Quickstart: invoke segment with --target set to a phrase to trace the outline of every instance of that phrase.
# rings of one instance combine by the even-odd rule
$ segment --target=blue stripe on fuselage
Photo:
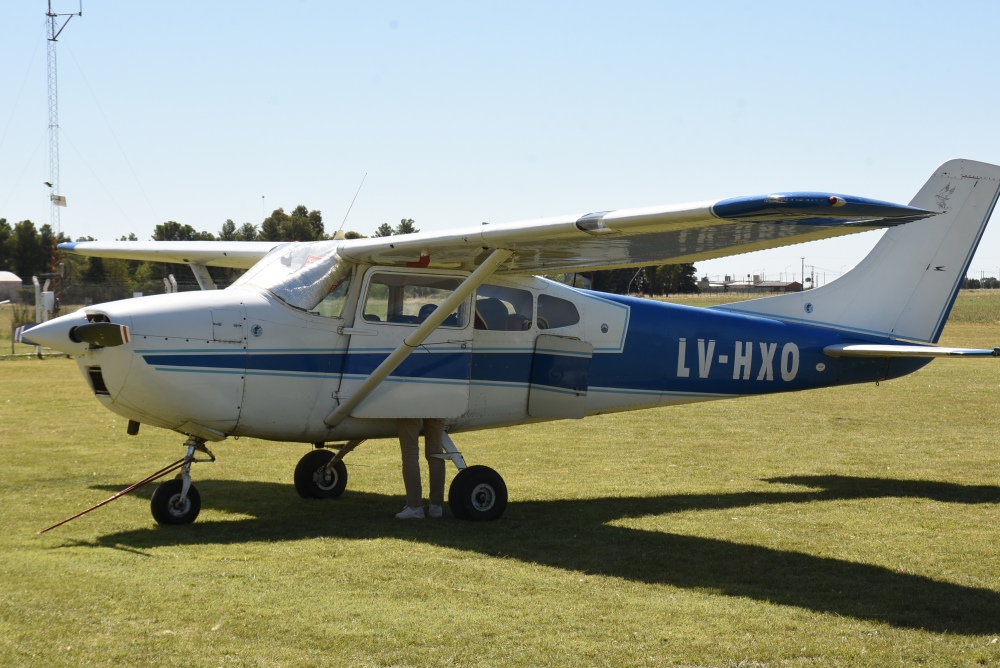
[[[735,395],[797,390],[829,385],[871,381],[905,375],[929,362],[917,359],[897,360],[830,358],[821,352],[825,346],[844,342],[899,343],[883,337],[870,337],[812,325],[605,294],[599,297],[630,307],[629,327],[621,352],[594,352],[589,371],[589,386],[628,392]],[[266,352],[155,351],[139,351],[146,362],[157,369],[214,372],[222,371],[263,375],[368,375],[387,357],[389,349],[350,354],[342,349],[327,351],[270,350]],[[445,351],[417,352],[407,358],[391,376],[440,382],[469,380],[478,385],[542,383],[558,387],[561,383],[531,377],[536,353],[532,347],[504,347],[471,352],[455,348]]]

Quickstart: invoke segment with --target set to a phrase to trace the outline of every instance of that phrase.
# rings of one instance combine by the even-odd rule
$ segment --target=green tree
[[[373,236],[376,237],[387,237],[393,235],[393,228],[387,223],[382,223],[376,230]]]
[[[223,241],[233,241],[237,239],[236,225],[231,219],[227,219],[220,231],[218,238]]]
[[[168,221],[156,226],[154,230],[153,239],[160,241],[208,241],[215,240],[215,236],[208,232],[201,232],[197,231],[191,226],[186,224],[182,225],[174,221]]]
[[[282,208],[274,210],[271,215],[264,220],[257,238],[266,241],[311,241],[325,239],[325,232],[321,213],[315,210],[310,212],[304,205],[297,205],[289,216]]]
[[[398,235],[416,233],[420,231],[415,227],[413,219],[402,219],[395,229],[394,234]]]
[[[265,218],[261,225],[259,239],[265,241],[277,241],[288,240],[283,238],[283,225],[288,219],[288,215],[285,213],[283,208],[278,208],[272,212],[271,216]]]
[[[651,283],[653,284],[652,294],[665,295],[683,293],[698,293],[700,289],[697,284],[696,271],[694,264],[687,263],[683,264],[669,264],[656,267]]]
[[[34,275],[45,272],[47,267],[46,256],[43,252],[39,236],[34,224],[28,219],[15,224],[7,243],[11,258],[14,273],[25,280]]]
[[[63,285],[69,285],[75,282],[80,282],[87,273],[93,258],[71,253],[60,254],[59,260],[65,267],[65,274],[66,283]],[[95,241],[94,237],[77,237],[76,242]],[[65,304],[67,300],[63,300]]]
[[[104,259],[99,257],[89,257],[86,267],[80,279],[82,282],[90,284],[104,284],[107,280],[104,264]]]
[[[13,267],[12,261],[12,257],[8,243],[12,235],[13,231],[11,227],[5,218],[0,218],[0,271],[12,271]]]
[[[310,241],[324,239],[325,232],[320,211],[309,212],[305,206],[299,204],[282,223],[281,241]]]
[[[258,232],[256,226],[248,222],[241,227],[237,233],[237,239],[241,241],[253,241],[257,240]]]
[[[625,294],[641,292],[645,294],[663,295],[681,293],[696,293],[700,291],[696,278],[696,270],[694,264],[672,264],[638,268],[607,270],[594,272],[592,286],[594,290],[618,294]]]

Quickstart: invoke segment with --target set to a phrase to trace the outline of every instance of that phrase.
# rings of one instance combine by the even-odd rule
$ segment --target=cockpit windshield
[[[339,241],[319,241],[307,243],[292,243],[276,247],[234,283],[234,287],[244,285],[264,289],[291,306],[309,311],[315,308],[325,297],[339,286],[350,275],[351,264],[342,260],[337,253]]]

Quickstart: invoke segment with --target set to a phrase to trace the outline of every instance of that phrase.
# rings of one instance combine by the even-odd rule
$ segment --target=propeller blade
[[[96,347],[112,347],[121,345],[129,341],[129,330],[128,326],[105,322],[83,324],[72,328],[69,333],[69,338],[75,342],[84,342]]]

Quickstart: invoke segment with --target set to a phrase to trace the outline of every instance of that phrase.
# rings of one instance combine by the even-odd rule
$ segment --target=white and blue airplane
[[[936,345],[1000,191],[1000,166],[955,159],[938,168],[908,206],[846,195],[797,192],[587,214],[391,237],[300,243],[240,242],[86,242],[61,244],[61,250],[93,256],[189,264],[203,288],[214,288],[207,266],[247,268],[242,277],[227,289],[150,296],[90,306],[25,330],[20,340],[72,354],[100,404],[128,419],[130,435],[145,424],[186,434],[187,454],[179,477],[157,487],[151,510],[158,523],[181,524],[195,521],[201,501],[189,469],[208,442],[239,436],[314,444],[294,470],[295,488],[305,498],[338,498],[348,484],[344,457],[367,439],[395,437],[397,418],[445,418],[448,433],[735,397],[885,380],[909,374],[939,356],[997,357],[1000,350],[943,348]],[[709,308],[696,308],[576,289],[533,274],[690,262],[889,227],[865,260],[838,280],[816,289]],[[468,466],[449,435],[444,456],[459,469],[449,489],[449,507],[456,518],[495,520],[506,510],[507,491],[501,475],[486,466]]]

